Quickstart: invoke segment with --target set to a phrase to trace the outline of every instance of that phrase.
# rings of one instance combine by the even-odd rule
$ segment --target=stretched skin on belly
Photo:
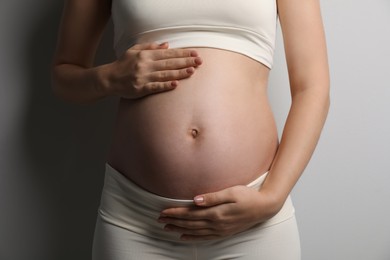
[[[115,168],[141,187],[151,192],[167,197],[188,199],[200,193],[214,191],[238,184],[246,184],[268,170],[277,148],[277,132],[271,109],[268,103],[267,92],[268,69],[247,57],[236,53],[214,49],[200,48],[197,49],[204,61],[191,78],[181,81],[179,86],[175,90],[135,100],[121,100],[111,149],[108,162]]]

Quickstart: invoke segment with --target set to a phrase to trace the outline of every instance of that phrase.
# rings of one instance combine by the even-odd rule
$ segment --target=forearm
[[[286,121],[279,147],[268,175],[262,187],[266,191],[274,195],[275,200],[282,206],[282,204],[291,191],[301,175],[309,161],[314,151],[320,136],[329,108],[329,99],[328,86],[318,88],[308,88],[297,93],[292,96],[292,103],[289,114]]]
[[[107,86],[106,80],[104,76],[108,66],[108,64],[95,67],[87,68],[72,64],[60,64],[53,67],[52,74],[52,89],[55,94],[66,101],[78,103],[90,103],[105,97],[111,94]]]

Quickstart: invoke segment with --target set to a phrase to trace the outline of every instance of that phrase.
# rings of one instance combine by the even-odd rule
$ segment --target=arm
[[[278,9],[283,35],[291,89],[292,103],[286,122],[279,147],[268,175],[262,187],[263,191],[272,194],[277,202],[277,208],[281,207],[308,163],[317,143],[326,118],[329,107],[329,75],[324,31],[321,19],[319,0],[278,0]]]
[[[275,215],[281,208],[308,163],[318,141],[329,107],[329,77],[325,39],[318,0],[278,0],[278,8],[283,34],[291,88],[292,103],[285,125],[279,147],[268,175],[260,190],[256,191],[244,186],[237,186],[213,193],[205,194],[195,197],[194,202],[201,208],[174,208],[163,210],[158,222],[166,223],[169,230],[183,234],[182,239],[201,240],[213,239],[231,235],[247,229],[256,224],[265,221]]]
[[[116,95],[127,98],[139,98],[151,94],[172,90],[177,86],[178,80],[189,77],[194,73],[196,67],[201,64],[201,60],[195,51],[186,49],[168,49],[168,43],[159,44],[155,43],[136,44],[125,52],[118,60],[104,65],[93,67],[94,57],[104,29],[110,16],[111,0],[66,0],[58,37],[57,49],[54,56],[52,71],[52,82],[53,92],[58,96],[68,101],[80,103],[88,103],[110,95]]]
[[[80,103],[92,101],[103,97],[107,94],[102,86],[99,76],[105,66],[96,67],[92,67],[96,51],[104,29],[110,16],[110,1],[106,0],[69,0],[65,2],[61,23],[59,30],[57,48],[54,56],[52,68],[52,84],[53,92],[58,96],[66,100]]]

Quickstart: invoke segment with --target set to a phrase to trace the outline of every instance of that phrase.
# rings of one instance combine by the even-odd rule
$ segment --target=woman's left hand
[[[274,216],[281,208],[272,195],[262,190],[259,191],[245,186],[235,186],[216,192],[196,196],[194,199],[195,207],[188,207],[170,208],[162,211],[158,221],[167,225],[163,228],[169,232],[177,232],[182,234],[180,239],[187,240],[210,240],[230,236],[245,230]]]

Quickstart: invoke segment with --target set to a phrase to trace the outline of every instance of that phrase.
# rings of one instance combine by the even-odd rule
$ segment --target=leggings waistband
[[[167,232],[163,230],[163,224],[157,222],[160,212],[164,209],[172,207],[176,207],[195,206],[193,200],[187,200],[168,198],[164,197],[148,192],[132,182],[122,174],[106,163],[104,183],[100,205],[98,212],[102,220],[137,233],[161,239],[179,241],[179,235],[171,232]],[[294,208],[289,196],[282,209],[272,218],[256,226],[261,228],[276,224],[288,219],[294,215]],[[246,186],[251,188],[259,189],[267,176],[266,172]]]

